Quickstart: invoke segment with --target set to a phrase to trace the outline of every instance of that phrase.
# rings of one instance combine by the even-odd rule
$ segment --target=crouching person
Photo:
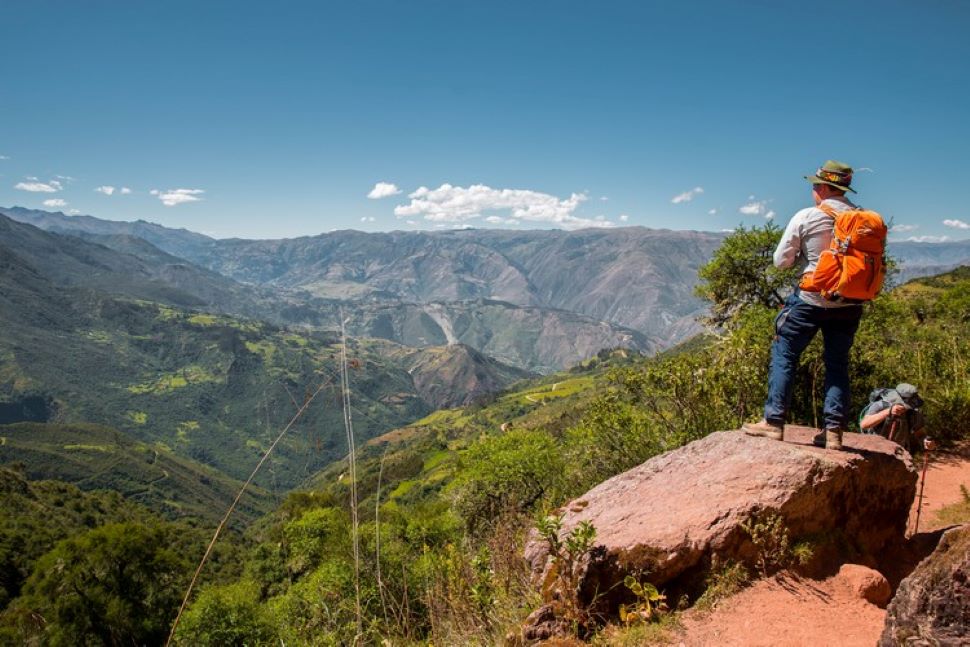
[[[882,435],[912,452],[920,446],[920,441],[925,435],[925,425],[922,410],[923,402],[914,386],[907,383],[901,383],[893,389],[884,388],[873,391],[870,396],[870,403],[863,412],[859,424],[863,433]]]

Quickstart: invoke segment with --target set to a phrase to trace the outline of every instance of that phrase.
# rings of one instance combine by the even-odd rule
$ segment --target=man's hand
[[[890,412],[892,416],[897,417],[903,416],[906,413],[907,409],[904,405],[896,404],[891,406]]]

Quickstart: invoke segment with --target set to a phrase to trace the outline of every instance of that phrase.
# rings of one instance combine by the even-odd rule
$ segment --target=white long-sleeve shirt
[[[798,211],[790,220],[774,253],[773,260],[776,267],[785,268],[796,266],[802,275],[813,272],[822,252],[830,247],[834,229],[834,219],[816,206]],[[851,304],[829,301],[821,297],[820,293],[800,291],[799,296],[805,302],[818,307],[844,307]],[[822,203],[838,212],[859,208],[844,198],[829,198]]]

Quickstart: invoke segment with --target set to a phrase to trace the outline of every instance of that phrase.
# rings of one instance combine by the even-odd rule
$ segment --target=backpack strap
[[[830,206],[823,203],[821,203],[816,207],[834,220],[838,217],[838,212]]]

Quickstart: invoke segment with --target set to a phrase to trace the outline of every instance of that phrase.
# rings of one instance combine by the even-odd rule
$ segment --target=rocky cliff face
[[[564,506],[563,534],[587,520],[597,529],[596,546],[577,574],[579,599],[610,615],[624,595],[623,579],[628,573],[642,577],[669,593],[695,595],[713,558],[741,561],[755,567],[760,549],[741,525],[772,514],[780,516],[791,542],[811,538],[821,550],[832,542],[847,548],[857,562],[877,564],[885,548],[904,541],[908,510],[915,494],[917,475],[908,454],[881,437],[846,434],[846,451],[829,451],[811,446],[812,429],[788,426],[785,442],[749,437],[738,431],[717,432],[608,480]],[[527,544],[525,556],[538,581],[549,565],[546,544],[535,537]],[[838,568],[838,560],[828,562],[828,568]]]
[[[934,552],[917,566],[914,572],[901,583],[887,611],[886,625],[879,643],[881,647],[892,647],[898,645],[970,645],[970,526],[964,526],[947,532]]]

